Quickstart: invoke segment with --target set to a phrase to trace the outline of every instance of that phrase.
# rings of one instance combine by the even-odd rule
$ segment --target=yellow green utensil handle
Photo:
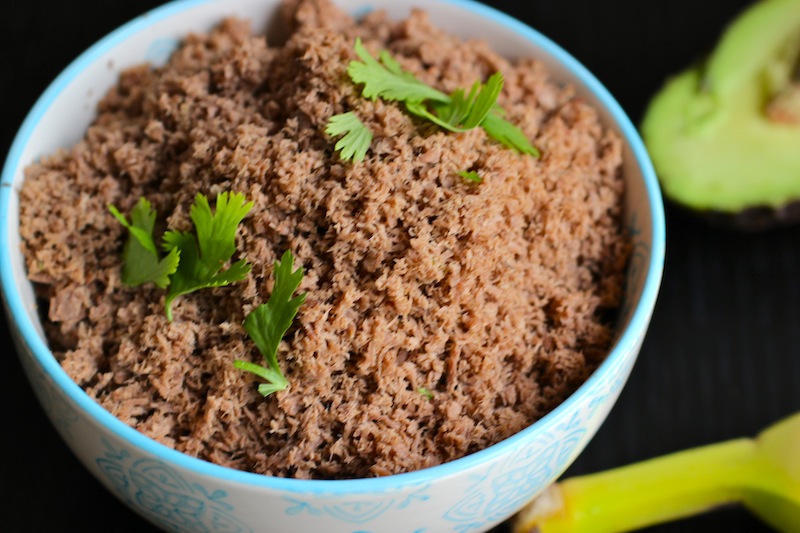
[[[605,472],[572,478],[551,488],[549,496],[555,509],[551,515],[532,505],[520,514],[514,528],[514,533],[527,533],[533,531],[541,533],[608,533],[629,531],[695,514],[713,507],[741,501],[742,487],[747,485],[753,470],[756,445],[752,439],[738,439],[673,454]]]

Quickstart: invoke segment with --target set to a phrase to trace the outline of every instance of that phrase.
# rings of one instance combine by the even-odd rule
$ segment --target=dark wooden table
[[[667,265],[661,295],[637,367],[607,422],[568,474],[588,473],[694,446],[751,434],[800,407],[800,226],[757,235],[746,235],[712,227],[668,205]],[[643,1],[639,0],[498,0],[486,2],[522,20],[551,37],[579,59],[609,88],[636,123],[640,120],[647,100],[667,76],[698,58],[712,45],[722,27],[747,2],[702,0]],[[7,532],[143,532],[155,530],[115,500],[81,466],[56,435],[39,408],[13,351],[4,317],[0,321],[0,403],[6,405],[0,449],[0,530]],[[0,125],[0,153],[5,154],[21,121],[43,89],[76,55],[115,27],[162,2],[155,0],[112,2],[105,0],[27,1],[3,2],[0,12]],[[729,508],[678,523],[651,528],[652,532],[769,531],[740,509]]]

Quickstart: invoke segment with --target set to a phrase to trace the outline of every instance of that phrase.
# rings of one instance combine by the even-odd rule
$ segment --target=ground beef
[[[600,124],[596,111],[551,77],[535,58],[509,63],[479,41],[462,41],[433,27],[422,10],[397,23],[376,12],[357,23],[324,0],[288,2],[284,7],[289,39],[278,47],[251,33],[246,22],[228,19],[207,35],[190,35],[164,68],[141,66],[127,70],[100,103],[97,118],[81,142],[28,168],[21,194],[21,232],[28,271],[40,297],[50,345],[64,368],[88,393],[121,420],[167,446],[222,465],[265,474],[303,478],[348,478],[386,475],[436,465],[487,447],[530,425],[569,395],[602,360],[612,341],[612,314],[618,305],[629,244],[621,225],[621,141]],[[127,214],[142,195],[158,210],[157,236],[165,227],[190,230],[189,207],[198,192],[213,198],[220,191],[240,191],[256,204],[239,229],[236,258],[245,257],[254,265],[245,282],[179,297],[171,324],[164,318],[164,291],[150,286],[129,288],[120,284],[121,250],[127,233],[106,209],[111,203]],[[518,154],[488,138],[481,128],[454,135],[408,115],[397,103],[364,100],[345,74],[358,35],[373,53],[386,47],[407,69],[432,86],[448,92],[500,71],[507,81],[498,102],[543,153],[540,159]],[[241,325],[246,314],[270,297],[274,261],[288,248],[306,272],[301,288],[308,296],[277,355],[292,386],[265,399],[256,392],[257,378],[233,368],[234,358],[263,361]],[[324,130],[330,116],[353,110],[376,135],[365,162],[341,162]],[[456,173],[476,170],[484,182],[470,184]]]

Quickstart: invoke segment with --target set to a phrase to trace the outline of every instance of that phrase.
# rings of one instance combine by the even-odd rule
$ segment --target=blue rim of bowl
[[[522,441],[532,438],[590,393],[593,385],[611,370],[617,360],[633,349],[647,327],[657,296],[662,276],[665,248],[665,221],[662,197],[654,169],[639,134],[621,107],[602,84],[579,62],[551,40],[525,24],[501,12],[472,0],[441,0],[462,9],[471,11],[503,25],[513,32],[539,45],[581,81],[609,112],[631,148],[644,179],[651,210],[652,240],[649,263],[642,293],[627,327],[605,360],[577,390],[551,412],[524,430],[488,448],[444,464],[412,472],[377,478],[334,480],[303,480],[275,477],[235,470],[192,457],[160,444],[123,423],[88,396],[63,370],[37,332],[27,313],[14,281],[8,237],[8,212],[15,170],[19,166],[23,149],[40,119],[55,97],[87,66],[108,50],[155,22],[214,0],[175,0],[136,18],[105,36],[78,57],[49,85],[25,119],[13,142],[3,169],[0,190],[0,284],[14,324],[44,370],[67,395],[97,423],[121,439],[162,460],[203,476],[266,489],[339,496],[380,492],[418,485],[480,466],[516,447]]]

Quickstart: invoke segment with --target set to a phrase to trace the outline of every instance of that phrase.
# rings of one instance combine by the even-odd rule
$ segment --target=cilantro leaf
[[[457,89],[450,94],[451,100],[447,103],[433,103],[431,106],[435,112],[435,119],[431,118],[432,121],[444,128],[454,132],[465,131],[470,128],[459,127],[469,113],[470,99],[474,98],[474,95],[477,84],[474,84],[469,96],[465,96],[464,89]]]
[[[504,82],[502,74],[497,72],[488,79],[485,85],[475,82],[467,96],[463,89],[457,89],[450,94],[450,102],[443,104],[435,102],[432,106],[439,120],[435,122],[446,129],[453,131],[465,131],[480,126],[485,118],[496,105],[497,98],[502,90]]]
[[[469,103],[469,112],[463,123],[464,128],[473,128],[482,124],[484,119],[494,107],[501,92],[504,85],[504,80],[503,76],[500,72],[496,72],[489,77],[485,85],[481,85],[476,82],[470,94]],[[477,90],[477,94],[473,99],[471,95]]]
[[[335,115],[330,118],[325,130],[328,135],[335,136],[345,134],[336,144],[334,148],[338,151],[342,160],[352,160],[359,162],[363,160],[372,141],[373,137],[372,133],[360,120],[353,111],[341,114]]]
[[[481,126],[489,136],[504,145],[520,153],[538,157],[541,155],[538,149],[532,145],[526,135],[517,127],[499,116],[496,111],[491,111],[482,121]]]
[[[502,89],[504,81],[501,73],[497,72],[490,77],[485,85],[476,82],[466,96],[463,89],[457,89],[450,94],[450,100],[444,103],[440,102],[431,102],[430,106],[433,112],[429,110],[425,102],[407,102],[406,106],[409,112],[427,119],[444,129],[454,132],[464,132],[482,125],[484,119],[496,105],[496,101]]]
[[[347,71],[354,84],[363,85],[362,96],[374,100],[380,97],[385,100],[403,102],[408,112],[428,120],[448,131],[463,132],[481,126],[491,138],[513,150],[536,157],[541,155],[521,130],[503,118],[504,111],[496,103],[504,84],[503,75],[498,72],[489,77],[485,84],[476,82],[467,94],[462,88],[448,95],[429,86],[417,79],[413,74],[403,70],[398,61],[385,50],[381,51],[378,60],[371,56],[358,38],[353,48],[361,61],[350,61]],[[339,133],[361,132],[360,136],[354,134],[347,140],[348,135],[337,143],[336,148],[344,159],[365,152],[372,138],[371,133],[367,136],[353,124],[349,129],[333,129]],[[325,132],[330,134],[331,122]],[[348,113],[331,118],[343,117]]]
[[[195,226],[196,236],[189,233],[172,230],[165,233],[163,247],[168,252],[179,251],[181,259],[177,269],[172,276],[165,302],[166,313],[168,320],[172,321],[171,305],[175,298],[203,288],[223,286],[244,279],[250,270],[250,265],[244,260],[239,260],[222,272],[222,268],[231,258],[235,250],[235,237],[238,226],[253,206],[252,202],[247,203],[243,194],[223,192],[217,195],[216,211],[213,215],[207,199],[202,193],[197,195],[190,211],[190,216]]]
[[[123,249],[123,267],[121,277],[123,284],[130,286],[135,286],[152,283],[161,288],[166,288],[170,284],[169,276],[178,269],[180,250],[170,250],[166,257],[160,259],[152,234],[156,218],[156,211],[152,209],[149,201],[142,196],[131,212],[131,223],[125,218],[114,205],[109,205],[108,209],[112,214],[129,232],[129,238],[125,243]]]
[[[418,393],[426,398],[427,400],[432,401],[434,397],[434,396],[433,392],[429,389],[425,387],[419,387],[417,390]]]
[[[457,102],[454,107],[447,104],[432,107],[439,110],[437,113],[431,112],[424,102],[407,102],[406,107],[409,112],[426,119],[444,129],[453,132],[463,132],[468,130],[462,128],[453,123],[454,118],[450,118],[460,112]],[[451,115],[447,118],[441,118],[439,115],[440,113],[444,115]]]
[[[234,367],[255,374],[268,382],[259,385],[258,390],[265,397],[288,386],[288,381],[283,374],[277,360],[277,350],[281,340],[291,325],[300,307],[305,301],[306,293],[291,297],[299,286],[304,274],[302,268],[293,271],[293,255],[288,249],[279,261],[275,262],[274,272],[275,278],[272,294],[266,304],[261,304],[248,314],[244,322],[244,329],[256,345],[260,353],[264,356],[268,367],[241,360],[235,360]]]
[[[355,43],[354,49],[361,62],[351,61],[348,66],[347,72],[353,82],[357,84],[363,84],[362,95],[367,99],[375,100],[379,97],[389,101],[417,102],[428,100],[444,102],[449,102],[449,96],[421,82],[412,74],[402,70],[398,62],[385,51],[380,54],[381,62],[372,57],[358,38]]]
[[[475,183],[481,183],[482,179],[476,171],[461,171],[457,174],[463,178],[467,181]]]

